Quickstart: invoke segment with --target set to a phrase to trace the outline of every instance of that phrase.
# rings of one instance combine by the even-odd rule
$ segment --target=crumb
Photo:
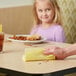
[[[42,63],[37,63],[40,65]]]

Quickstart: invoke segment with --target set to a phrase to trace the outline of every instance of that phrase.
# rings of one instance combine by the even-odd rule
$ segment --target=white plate
[[[47,39],[43,38],[40,40],[32,40],[34,41],[30,40],[17,40],[9,38],[14,36],[13,35],[10,36],[6,39],[8,40],[17,42],[30,43],[40,43],[45,41]],[[31,36],[29,35],[15,35],[18,36]]]

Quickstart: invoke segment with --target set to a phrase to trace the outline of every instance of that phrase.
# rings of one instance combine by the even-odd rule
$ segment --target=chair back
[[[65,33],[66,37],[66,42],[71,43],[75,43],[76,41],[76,0],[57,0],[61,10],[62,20]]]

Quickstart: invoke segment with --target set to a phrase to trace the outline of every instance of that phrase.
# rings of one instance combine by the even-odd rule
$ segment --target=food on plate
[[[25,36],[19,36],[13,35],[13,37],[9,37],[10,39],[21,40],[27,40],[27,37]]]
[[[55,60],[55,56],[51,54],[49,55],[45,55],[43,54],[44,48],[38,47],[31,47],[29,48],[25,48],[25,52],[23,56],[23,60],[27,62],[28,61],[37,61],[50,60]]]
[[[41,40],[41,36],[35,35],[29,35],[23,36],[13,35],[14,36],[8,38],[12,39],[19,40],[28,40],[32,41],[37,40]]]
[[[28,35],[27,40],[41,40],[41,36],[37,35],[30,35],[32,36],[29,36]]]

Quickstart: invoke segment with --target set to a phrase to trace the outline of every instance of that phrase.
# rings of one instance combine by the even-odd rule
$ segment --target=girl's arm
[[[31,29],[30,35],[33,35],[37,33],[38,28],[39,27],[35,26]]]
[[[55,41],[58,42],[65,42],[65,34],[63,29],[60,25],[56,27],[58,28],[55,29]]]

